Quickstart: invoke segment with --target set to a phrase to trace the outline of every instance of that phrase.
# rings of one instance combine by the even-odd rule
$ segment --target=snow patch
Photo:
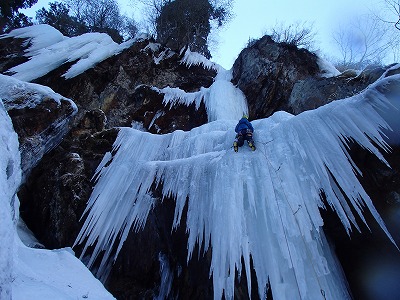
[[[17,261],[15,265],[15,277],[12,283],[12,300],[39,299],[57,299],[62,300],[83,299],[104,300],[115,299],[91,273],[82,262],[75,257],[71,248],[67,248],[54,250],[36,249],[28,248],[20,242],[18,246],[17,257]]]
[[[73,63],[69,70],[62,76],[67,79],[72,78],[84,72],[100,62],[111,56],[115,55],[130,47],[135,41],[142,38],[133,39],[120,44],[115,43],[106,33],[88,33],[78,36],[69,38],[64,36],[58,31],[52,27],[47,25],[35,25],[32,26],[14,30],[8,34],[2,35],[2,38],[14,37],[15,38],[25,38],[31,45],[27,51],[26,56],[30,57],[29,61],[14,67],[8,70],[16,78],[25,81],[31,81],[47,74],[53,70],[66,63]],[[46,40],[47,35],[51,38]]]
[[[328,77],[333,77],[337,76],[341,74],[341,72],[336,69],[332,63],[320,57],[317,58],[317,63],[321,72],[321,77],[330,78]]]
[[[145,48],[140,51],[143,51],[150,50],[152,54],[154,63],[157,65],[163,60],[171,57],[176,53],[167,48],[157,55],[155,54],[160,51],[161,46],[162,45],[158,43],[154,43],[150,42]]]
[[[2,98],[7,109],[8,110],[15,109],[28,108],[32,108],[38,105],[42,101],[47,98],[54,99],[61,106],[61,100],[69,101],[76,114],[78,109],[75,103],[70,99],[66,98],[59,94],[54,92],[51,88],[37,84],[25,82],[12,77],[0,74],[0,98]]]
[[[185,50],[183,58],[181,59],[181,63],[186,65],[187,67],[191,67],[192,65],[197,66],[202,66],[207,69],[212,69],[218,72],[224,70],[223,67],[213,62],[212,62],[205,57],[199,53],[195,52],[192,52],[189,47],[188,49],[183,48],[181,51],[181,55],[183,50],[184,52]]]
[[[0,38],[15,38],[26,39],[24,43],[25,47],[30,46],[25,51],[27,57],[32,56],[36,54],[38,50],[45,48],[52,45],[60,42],[68,38],[64,36],[61,32],[49,25],[45,24],[41,24],[28,27],[19,28],[11,31],[10,33],[1,35]]]
[[[146,131],[146,130],[143,125],[143,122],[136,121],[132,121],[131,126],[134,129],[141,131]]]
[[[151,52],[154,52],[152,53],[159,51],[160,47],[161,49],[161,44],[157,43],[153,43],[151,42],[141,51],[151,50]]]

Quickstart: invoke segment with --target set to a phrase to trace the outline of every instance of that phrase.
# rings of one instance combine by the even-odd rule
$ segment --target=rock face
[[[105,152],[111,151],[111,147],[118,133],[118,129],[113,129],[90,133],[88,129],[82,132],[79,128],[71,132],[58,147],[46,155],[32,173],[20,191],[21,211],[21,216],[40,241],[48,248],[58,248],[73,245],[76,236],[80,229],[80,219],[93,186],[91,178],[95,169],[101,160]]]
[[[0,96],[12,120],[14,128],[18,135],[21,154],[21,167],[23,174],[23,178],[26,178],[34,167],[39,163],[44,154],[56,147],[62,140],[71,127],[72,119],[77,112],[77,108],[72,101],[55,93],[51,89],[20,81],[6,76],[1,75]]]
[[[141,41],[120,54],[109,58],[77,77],[67,80],[60,76],[70,67],[66,64],[34,82],[53,88],[55,92],[73,100],[80,110],[57,137],[64,137],[56,141],[50,141],[43,157],[33,164],[32,159],[38,156],[28,145],[23,158],[28,166],[26,171],[35,165],[20,191],[21,215],[31,229],[46,247],[57,248],[72,245],[81,227],[80,219],[94,184],[92,177],[104,154],[112,149],[112,145],[118,133],[118,126],[131,126],[159,134],[171,132],[178,129],[188,130],[208,122],[204,104],[198,110],[193,106],[176,106],[170,110],[162,104],[163,96],[150,87],[178,87],[190,93],[211,85],[216,75],[214,71],[195,66],[189,68],[179,63],[179,55],[150,41]],[[284,44],[276,43],[266,36],[241,52],[233,67],[233,82],[244,92],[248,101],[251,119],[267,117],[276,111],[283,109],[295,114],[359,92],[383,73],[383,69],[369,70],[358,76],[343,74],[339,77],[321,78],[316,56],[308,51]],[[123,247],[106,283],[107,288],[119,299],[152,299],[161,293],[182,299],[209,299],[213,297],[212,281],[209,277],[210,253],[186,263],[186,228],[180,227],[171,234],[174,206],[173,199],[165,199],[162,205],[155,205],[143,230],[137,233],[131,232]],[[386,209],[399,211],[399,171],[398,147],[389,158],[393,169],[389,169],[355,151],[355,155],[366,175],[362,179],[375,204],[384,202],[383,215]],[[362,299],[361,289],[352,269],[357,267],[357,256],[367,244],[374,244],[365,237],[365,231],[355,239],[350,240],[333,214],[328,211],[326,215],[326,230],[335,245],[352,289]],[[58,116],[71,116],[71,107],[61,101],[61,105],[56,107],[50,100],[44,99],[37,111],[8,109],[21,141],[33,132],[52,131],[54,126],[45,124],[57,124]],[[16,41],[14,46],[5,48],[0,64],[1,72],[24,60],[21,49]],[[236,282],[235,299],[248,299],[246,279],[243,275],[241,281]],[[171,284],[166,286],[170,291],[160,290],[163,269],[171,279]],[[346,249],[351,246],[354,250],[351,261],[347,259]],[[379,237],[380,243],[388,238]],[[383,194],[386,200],[379,199]],[[80,253],[79,246],[74,249]],[[400,241],[398,234],[395,239]]]
[[[50,98],[45,98],[40,104],[33,108],[10,109],[8,114],[12,117],[14,126],[19,136],[22,161],[21,166],[24,176],[28,175],[33,167],[36,166],[45,153],[57,146],[61,141],[64,135],[68,132],[69,128],[68,124],[75,112],[70,102],[62,101],[60,105]]]
[[[188,109],[184,106],[169,111],[162,103],[163,96],[154,91],[151,87],[163,88],[167,86],[180,88],[188,92],[197,91],[202,86],[207,87],[212,84],[215,72],[194,66],[189,69],[179,63],[179,56],[173,52],[165,54],[166,49],[154,50],[153,42],[147,40],[135,43],[131,48],[124,51],[119,55],[111,57],[84,73],[72,79],[66,80],[61,77],[67,68],[60,68],[35,81],[50,87],[59,93],[74,100],[79,107],[78,120],[88,111],[95,109],[99,109],[103,111],[107,119],[106,128],[110,128],[118,126],[131,126],[132,121],[139,122],[148,130],[155,133],[164,133],[177,129],[183,129],[187,130],[206,122],[204,106],[199,111],[198,118],[187,118],[194,107]],[[156,65],[155,58],[162,55],[168,57]]]
[[[283,43],[276,43],[268,36],[264,36],[249,47],[242,51],[233,66],[233,78],[232,82],[238,86],[247,97],[251,120],[270,116],[274,112],[278,110],[287,110],[287,101],[296,82],[310,77],[314,77],[318,74],[320,70],[317,63],[317,57],[308,51],[303,49],[298,49],[294,46]]]
[[[376,81],[383,73],[386,69],[379,67],[364,70],[364,71],[358,74],[351,72],[344,73],[338,76],[326,78],[322,77],[310,77],[303,80],[300,80],[295,83],[290,95],[287,106],[287,111],[294,114],[298,114],[306,110],[314,109],[332,101],[345,98],[350,97],[360,92],[370,84]]]

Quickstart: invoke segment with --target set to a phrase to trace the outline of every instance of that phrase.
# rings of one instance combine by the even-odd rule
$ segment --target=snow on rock
[[[193,65],[198,66],[202,66],[207,69],[213,69],[217,71],[218,72],[223,69],[221,66],[213,62],[212,62],[205,57],[199,53],[195,52],[193,52],[188,48],[186,49],[184,48],[180,51],[185,51],[184,54],[183,58],[181,59],[181,63],[184,64],[189,67]]]
[[[160,50],[161,46],[161,44],[159,43],[150,42],[142,51],[150,50],[152,52],[158,52]]]
[[[27,50],[26,56],[30,57],[29,61],[14,67],[9,70],[15,78],[25,81],[31,81],[41,77],[65,63],[73,63],[69,70],[62,76],[68,79],[77,76],[95,65],[111,56],[115,55],[130,47],[135,42],[135,38],[120,44],[115,43],[106,33],[88,33],[78,36],[69,38],[64,36],[51,26],[45,25],[35,25],[32,26],[14,30],[7,34],[0,36],[3,38],[11,37],[18,38],[25,38],[31,45]],[[46,39],[47,35],[50,38]]]
[[[317,62],[321,72],[321,77],[323,77],[327,78],[337,76],[341,74],[341,72],[336,69],[332,63],[320,57],[318,57]]]
[[[36,54],[40,50],[47,47],[62,41],[69,38],[64,36],[61,32],[49,25],[45,24],[42,24],[33,26],[20,28],[11,31],[10,33],[0,36],[0,38],[4,38],[8,37],[26,39],[24,45],[25,47],[30,46],[26,50],[27,56],[32,56]]]
[[[162,51],[160,53],[160,49],[162,48],[161,44],[157,43],[150,42],[142,51],[145,51],[150,50],[153,56],[153,60],[156,65],[159,65],[161,61],[171,58],[172,56],[176,54],[176,53],[168,48],[166,48]]]
[[[61,99],[69,102],[76,114],[78,109],[75,103],[71,99],[66,98],[59,94],[54,92],[51,88],[38,84],[25,82],[12,77],[0,74],[0,98],[2,98],[7,109],[7,110],[25,108],[34,108],[43,101],[43,99],[49,98],[55,100],[59,106],[61,103]]]
[[[110,36],[104,33],[86,33],[79,36],[71,37],[64,36],[56,29],[46,24],[40,24],[16,29],[7,34],[0,35],[0,38],[10,38],[25,39],[24,46],[28,47],[25,51],[29,60],[8,70],[15,78],[25,81],[32,81],[45,75],[57,68],[66,63],[72,63],[72,65],[62,76],[67,79],[72,78],[82,73],[96,65],[98,63],[129,48],[135,42],[141,40],[149,39],[150,36],[142,33],[135,38],[120,44],[115,43]],[[186,49],[182,59],[181,63],[189,67],[193,65],[200,65],[207,69],[215,69],[217,72],[223,69],[221,66],[210,61],[200,54]],[[167,48],[156,56],[154,55],[160,48],[160,44],[154,43],[150,43],[144,50],[150,49],[153,53],[153,58],[155,63],[158,64],[163,60],[169,58],[176,53]]]
[[[343,276],[321,231],[323,221],[319,211],[324,205],[320,197],[321,190],[325,191],[327,202],[339,216],[348,233],[357,226],[355,214],[365,222],[363,215],[365,207],[369,210],[389,237],[393,241],[377,211],[355,175],[358,170],[348,154],[347,141],[351,138],[385,162],[377,147],[388,150],[381,130],[389,128],[381,114],[391,108],[389,98],[393,87],[400,87],[400,74],[378,80],[362,93],[347,99],[336,101],[314,110],[294,116],[280,111],[268,118],[253,121],[256,151],[252,152],[245,146],[235,154],[231,148],[235,135],[234,128],[237,122],[231,112],[225,120],[223,110],[239,112],[243,109],[242,96],[225,83],[214,85],[207,91],[210,103],[221,101],[221,105],[215,104],[214,121],[187,132],[179,131],[163,135],[155,135],[130,128],[122,128],[114,145],[114,154],[107,153],[97,171],[97,182],[84,213],[88,216],[75,243],[85,243],[84,255],[90,245],[95,245],[89,266],[104,252],[98,274],[102,279],[106,277],[112,262],[118,254],[131,228],[137,231],[143,227],[155,200],[151,194],[152,183],[161,184],[164,197],[174,197],[176,201],[174,227],[179,226],[184,209],[187,204],[188,261],[197,242],[204,251],[212,247],[211,275],[214,287],[214,299],[221,299],[223,292],[227,299],[233,299],[235,272],[241,273],[243,259],[249,291],[251,287],[250,263],[252,259],[257,278],[260,298],[264,298],[266,283],[270,280],[274,299],[350,299]],[[166,102],[176,98],[194,101],[200,96],[186,95],[174,89]],[[112,249],[115,243],[117,247],[115,255]],[[220,98],[224,93],[225,106]]]
[[[178,88],[172,88],[168,87],[161,89],[153,87],[152,89],[164,95],[163,104],[172,107],[178,104],[183,104],[188,106],[194,103],[197,110],[199,107],[202,100],[206,107],[209,122],[222,119],[228,119],[237,120],[241,118],[243,114],[248,114],[247,102],[245,97],[241,90],[235,87],[230,81],[232,76],[230,71],[223,70],[221,69],[217,75],[213,84],[208,88],[201,88],[199,92],[188,93]]]
[[[12,283],[12,300],[39,299],[55,299],[64,300],[87,299],[100,300],[115,299],[91,273],[82,262],[77,259],[70,248],[53,250],[37,249],[28,248],[20,242],[18,247],[17,258],[15,263],[14,280]]]
[[[68,132],[70,122],[78,110],[74,102],[56,93],[47,87],[36,84],[24,82],[12,77],[0,74],[0,96],[3,100],[4,106],[13,118],[14,127],[19,136],[20,146],[22,161],[21,167],[23,171],[23,175],[26,176],[42,157],[46,153],[59,144],[64,136]]]

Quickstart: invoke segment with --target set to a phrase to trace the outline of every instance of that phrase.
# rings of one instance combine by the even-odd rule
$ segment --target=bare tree
[[[314,46],[314,42],[316,34],[313,28],[313,24],[308,22],[302,22],[298,21],[298,22],[288,25],[283,22],[277,23],[271,28],[265,31],[265,35],[270,35],[272,39],[276,42],[282,42],[302,48],[312,50]]]
[[[95,32],[104,32],[110,35],[116,42],[121,42],[123,38],[120,33],[124,31],[124,19],[120,13],[118,2],[115,0],[64,0],[70,8],[70,13],[80,22],[85,24],[90,31]]]
[[[397,30],[400,30],[400,0],[384,0],[385,5],[388,10],[389,10],[389,14],[388,19],[385,17],[381,18],[382,21],[387,22],[394,25]],[[392,18],[393,18],[393,20],[389,20]]]
[[[395,53],[399,46],[397,42],[398,36],[394,34],[392,30],[386,26],[382,26],[382,24],[378,19],[374,18],[370,15],[368,15],[354,19],[346,27],[340,26],[339,28],[333,35],[333,39],[335,42],[341,56],[337,64],[340,69],[347,68],[353,68],[360,69],[372,64],[382,64],[383,60],[391,53]]]
[[[123,35],[125,39],[130,39],[135,37],[139,31],[137,22],[132,18],[130,18],[126,16],[123,17],[124,23],[124,28],[122,32]]]
[[[400,0],[384,0],[385,6],[388,11],[387,18],[380,18],[384,23],[388,23],[394,25],[394,27],[398,30],[400,30]],[[392,50],[393,61],[399,61],[400,55],[400,36],[398,35],[397,34],[397,38],[392,41],[390,45]]]
[[[144,20],[144,24],[142,26],[146,27],[147,31],[151,34],[156,35],[156,21],[159,16],[160,16],[162,8],[168,3],[172,2],[174,0],[138,0],[142,5],[142,16]]]

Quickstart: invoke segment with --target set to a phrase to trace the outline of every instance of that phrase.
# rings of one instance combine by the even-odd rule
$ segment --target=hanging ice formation
[[[257,149],[254,153],[244,146],[237,154],[230,150],[235,134],[233,129],[245,108],[245,98],[220,72],[214,84],[195,95],[172,89],[164,90],[166,103],[198,101],[202,99],[206,102],[210,122],[188,132],[178,131],[163,135],[156,135],[128,128],[121,128],[112,153],[107,153],[97,171],[97,182],[85,211],[87,217],[76,243],[86,242],[84,253],[91,244],[95,246],[89,265],[105,250],[97,275],[106,277],[111,261],[115,259],[132,227],[136,232],[143,227],[149,212],[157,200],[152,197],[151,188],[154,182],[162,187],[163,197],[174,197],[176,202],[173,228],[180,224],[184,206],[187,205],[188,261],[192,257],[196,242],[205,250],[212,248],[210,275],[213,281],[214,299],[220,299],[223,293],[227,299],[233,299],[235,272],[241,273],[243,257],[249,292],[251,287],[250,255],[256,272],[260,297],[264,298],[266,284],[269,278],[274,299],[350,299],[344,280],[321,230],[323,223],[319,210],[324,205],[320,198],[320,190],[325,192],[327,201],[340,218],[349,234],[353,226],[358,229],[354,212],[364,221],[363,207],[367,207],[388,236],[393,241],[377,211],[355,175],[359,171],[349,156],[347,142],[352,139],[387,163],[376,146],[388,151],[382,130],[389,127],[382,116],[390,105],[391,90],[400,88],[400,74],[382,78],[361,93],[350,98],[333,102],[317,109],[294,116],[284,112],[278,112],[268,118],[253,121]],[[116,253],[111,251],[115,243],[117,247]]]

